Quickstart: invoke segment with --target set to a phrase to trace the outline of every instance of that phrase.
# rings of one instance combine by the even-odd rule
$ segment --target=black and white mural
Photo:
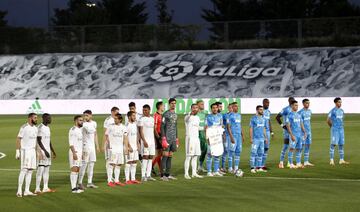
[[[33,99],[37,97],[44,99],[148,99],[170,97],[196,98],[217,97],[277,97],[296,96],[319,97],[348,96],[360,96],[360,47],[350,47],[347,48],[275,49],[243,50],[197,51],[153,52],[74,54],[53,54],[0,56],[0,99]]]

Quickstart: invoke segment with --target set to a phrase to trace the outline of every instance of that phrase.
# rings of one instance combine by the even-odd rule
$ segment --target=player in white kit
[[[49,172],[51,164],[51,160],[56,157],[56,154],[53,147],[51,143],[51,133],[50,129],[48,125],[51,124],[51,115],[47,113],[43,113],[42,118],[43,122],[38,126],[38,130],[37,139],[38,146],[37,150],[38,154],[38,165],[36,177],[36,187],[35,192],[36,194],[41,193],[40,185],[42,180],[43,180],[43,188],[42,192],[45,193],[51,192],[55,192],[55,190],[50,189],[48,186],[49,176]]]
[[[110,155],[109,158],[109,163],[110,165],[107,170],[108,182],[108,186],[113,187],[117,185],[119,186],[123,186],[126,184],[121,183],[119,179],[120,176],[121,166],[124,162],[124,149],[124,145],[126,147],[128,146],[127,135],[127,131],[126,127],[122,123],[122,118],[121,114],[117,114],[114,119],[115,124],[110,125],[107,129],[105,133]],[[112,179],[114,173],[114,183]]]
[[[126,126],[127,130],[128,140],[128,145],[127,150],[125,153],[125,162],[126,160],[125,168],[125,172],[126,184],[139,184],[140,182],[136,180],[136,172],[137,162],[139,159],[139,155],[138,151],[140,147],[138,140],[138,127],[136,121],[136,113],[132,111],[127,112],[128,122]]]
[[[191,107],[191,113],[185,116],[184,120],[185,120],[186,137],[185,141],[185,145],[186,157],[184,165],[185,171],[185,176],[184,174],[185,179],[191,179],[190,175],[189,177],[189,172],[190,162],[191,160],[192,172],[192,177],[195,178],[203,178],[203,177],[197,174],[197,159],[201,154],[201,148],[199,136],[200,124],[200,119],[197,115],[199,109],[197,104],[192,104]]]
[[[36,126],[37,122],[37,115],[34,113],[30,113],[28,116],[28,120],[26,124],[22,125],[18,134],[16,141],[16,158],[17,160],[21,159],[21,163],[20,172],[18,180],[18,186],[17,197],[28,196],[37,196],[30,191],[30,186],[31,182],[32,172],[36,167],[36,144],[38,129]],[[23,195],[22,191],[22,186],[25,178],[25,190]]]
[[[140,118],[142,115],[143,114],[137,113],[136,109],[136,105],[135,102],[130,102],[128,106],[129,107],[129,111],[135,112],[136,116],[136,122],[140,120]],[[125,116],[125,125],[127,125],[128,121],[128,116]]]
[[[87,187],[90,188],[97,188],[99,187],[94,184],[93,183],[93,175],[94,167],[96,160],[96,152],[100,152],[99,144],[98,141],[97,128],[97,124],[92,118],[92,112],[91,110],[87,110],[83,112],[84,118],[83,129],[83,140],[84,144],[83,149],[83,158],[82,163],[79,174],[79,187],[84,190],[83,179],[85,175],[86,170],[87,168],[87,174],[88,180]]]
[[[155,124],[154,119],[150,114],[150,106],[146,104],[146,105],[143,106],[143,115],[138,122],[139,130],[141,139],[141,143],[142,165],[141,171],[142,177],[142,181],[155,181],[155,179],[151,177],[152,169],[152,160],[155,155],[155,139],[154,130]]]
[[[69,154],[69,162],[71,171],[70,176],[70,178],[72,193],[81,193],[84,191],[78,187],[77,186],[78,179],[78,175],[82,160],[83,152],[83,136],[82,132],[83,120],[82,116],[78,115],[77,114],[74,118],[74,125],[69,131],[69,147],[70,145]]]

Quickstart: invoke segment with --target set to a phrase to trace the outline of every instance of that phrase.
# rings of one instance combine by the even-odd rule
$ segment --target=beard
[[[36,125],[37,123],[37,121],[35,120],[33,120],[31,121],[33,125]]]
[[[83,127],[83,124],[78,124],[79,129],[80,128]]]

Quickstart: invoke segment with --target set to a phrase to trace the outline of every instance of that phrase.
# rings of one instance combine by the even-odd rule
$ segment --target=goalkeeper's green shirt
[[[201,131],[204,130],[205,125],[205,121],[207,114],[208,116],[208,111],[204,110],[199,112],[198,111],[197,115],[200,119],[200,125],[199,123],[200,128],[199,128]]]

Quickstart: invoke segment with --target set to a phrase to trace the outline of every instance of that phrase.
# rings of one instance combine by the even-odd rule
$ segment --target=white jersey
[[[186,132],[186,136],[191,137],[197,137],[199,136],[200,124],[200,120],[199,116],[193,115],[186,115],[185,118],[185,124]]]
[[[130,123],[130,121],[127,125],[128,140],[130,145],[133,150],[133,151],[137,150],[137,142],[138,128],[136,123]]]
[[[82,130],[83,128],[83,145],[84,151],[91,152],[95,151],[95,136],[97,127],[97,123],[96,122],[91,120],[91,121],[88,122],[84,122],[83,125]]]
[[[103,127],[106,128],[108,128],[110,125],[115,124],[114,118],[111,116],[110,116],[105,119]]]
[[[143,132],[145,140],[149,143],[153,143],[155,142],[154,133],[154,118],[150,116],[151,117],[142,116],[139,121],[138,124],[138,126],[143,128]]]
[[[50,137],[51,135],[50,128],[42,123],[38,126],[38,132],[37,136],[40,137],[41,137],[41,142],[43,145],[45,149],[48,153],[51,153],[50,144]]]
[[[20,129],[19,134],[18,132],[18,137],[21,138],[21,149],[25,150],[28,149],[35,149],[37,141],[38,129],[35,125],[31,126],[30,124],[26,123]]]
[[[142,116],[142,114],[138,113],[136,113],[136,122],[135,120],[136,124],[140,119]],[[128,123],[128,118],[126,114],[125,116],[125,125],[129,124]]]
[[[112,153],[123,153],[124,140],[124,136],[128,135],[127,134],[127,130],[126,127],[122,124],[118,125],[114,124],[108,127],[105,133],[105,135],[107,135],[109,139],[109,145]]]
[[[73,146],[76,152],[81,153],[83,149],[83,137],[82,128],[81,128],[74,126],[69,131],[69,146]]]

